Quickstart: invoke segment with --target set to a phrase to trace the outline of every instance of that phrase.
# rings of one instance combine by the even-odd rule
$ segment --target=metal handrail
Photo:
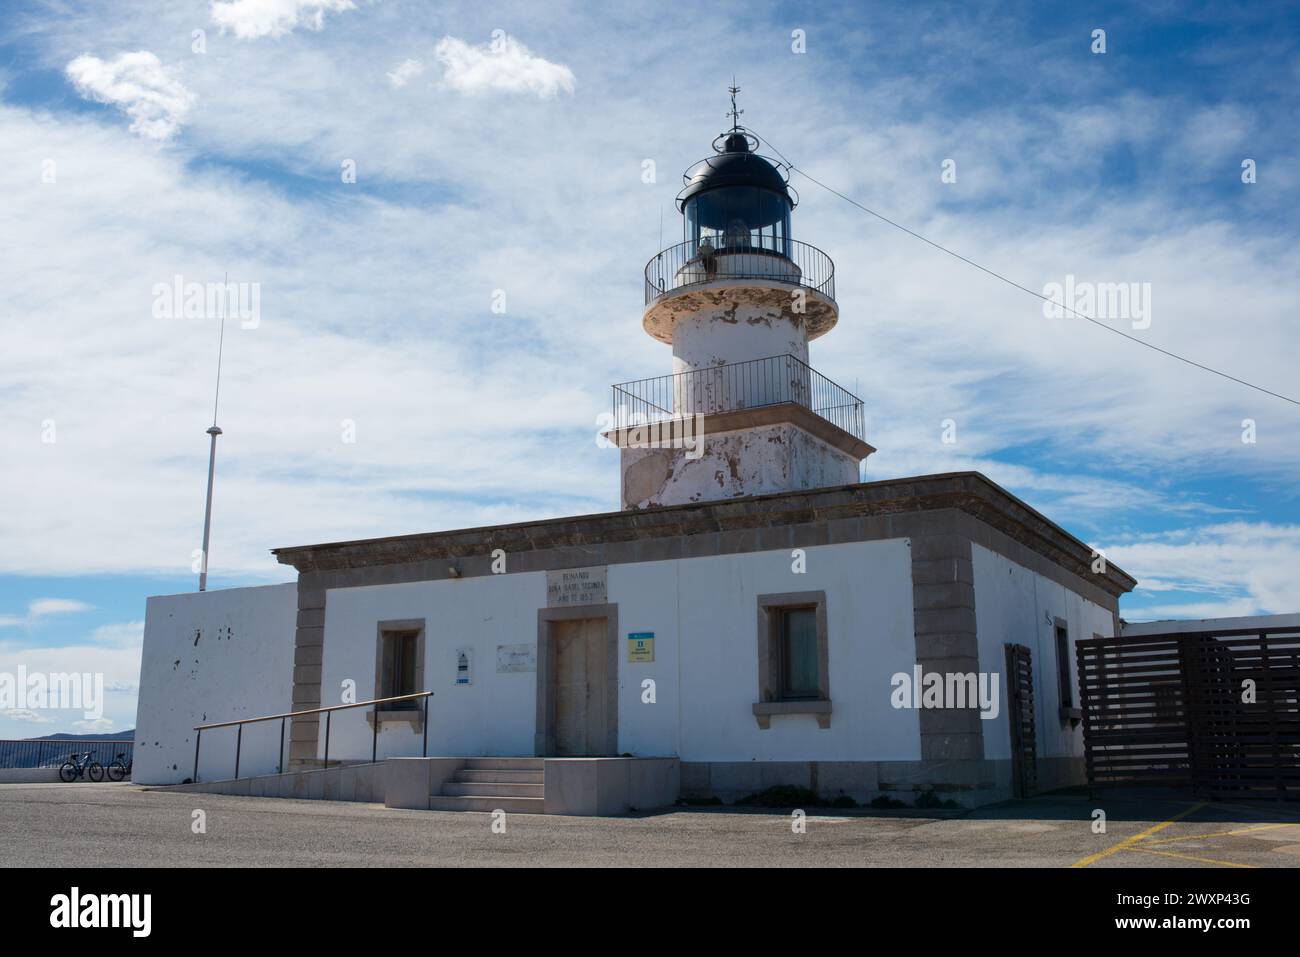
[[[864,405],[861,400],[793,355],[785,354],[627,382],[612,386],[612,417],[615,431],[696,414],[709,414],[759,408],[786,403],[798,404],[858,439],[865,441]]]
[[[281,720],[279,758],[277,766],[277,773],[283,773],[284,742],[285,722],[290,718],[324,713],[326,717],[326,731],[323,764],[328,765],[331,717],[333,712],[400,701],[423,699],[423,735],[422,756],[427,756],[428,716],[428,700],[435,692],[418,692],[405,695],[393,696],[334,706],[281,713],[231,721],[211,723],[194,726],[196,737],[193,782],[197,783],[200,748],[202,731],[234,726],[238,728],[237,735],[234,780],[238,780],[242,740],[242,725],[274,720]],[[377,742],[379,721],[375,719],[373,726],[371,763],[377,763]]]
[[[120,753],[129,754],[133,752],[134,739],[70,739],[0,739],[0,768],[11,769],[45,768],[47,758],[62,763],[69,753],[90,750],[96,754],[102,752],[106,755]],[[34,754],[35,764],[23,763],[24,758]],[[79,745],[83,748],[72,747]]]
[[[809,288],[833,300],[835,295],[833,262],[827,254],[810,244],[781,237],[764,237],[757,242],[728,245],[718,237],[706,237],[713,248],[712,256],[707,260],[701,256],[700,247],[704,240],[691,240],[666,248],[650,259],[645,268],[645,304],[681,289],[716,280],[761,280]]]

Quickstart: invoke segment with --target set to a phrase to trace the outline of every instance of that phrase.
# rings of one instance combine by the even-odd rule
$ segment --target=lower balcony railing
[[[860,440],[865,441],[864,405],[861,400],[793,355],[787,354],[623,383],[612,387],[614,429],[619,429],[697,414],[710,414],[760,408],[785,403],[800,405]]]

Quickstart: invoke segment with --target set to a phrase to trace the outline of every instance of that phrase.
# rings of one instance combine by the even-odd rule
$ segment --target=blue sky
[[[127,4],[30,3],[0,7],[0,221],[10,241],[0,274],[0,669],[103,670],[110,678],[109,713],[92,727],[66,714],[0,714],[0,737],[131,727],[145,596],[194,588],[217,338],[216,320],[156,318],[154,286],[174,279],[257,283],[259,321],[227,324],[211,586],[291,580],[267,550],[279,546],[611,510],[617,506],[617,455],[594,442],[610,383],[670,372],[667,350],[640,331],[642,268],[660,244],[678,240],[678,178],[725,124],[726,87],[735,74],[747,123],[799,166],[870,207],[1034,290],[1065,280],[1151,284],[1151,326],[1130,333],[1285,394],[1300,393],[1295,360],[1300,14],[1293,5],[1103,4],[790,4],[738,3],[641,5],[208,0]],[[836,261],[840,326],[812,346],[813,365],[867,401],[870,479],[977,468],[1108,555],[1143,583],[1121,606],[1129,619],[1300,611],[1300,409],[1197,371],[1074,320],[1045,318],[1039,302],[868,217],[796,175],[795,234]],[[1254,159],[1258,181],[1242,183],[1241,162]],[[1106,30],[1106,52],[1091,52],[1093,30]]]

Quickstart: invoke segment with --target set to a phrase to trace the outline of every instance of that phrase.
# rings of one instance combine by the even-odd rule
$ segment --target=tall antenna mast
[[[223,277],[221,304],[221,317],[213,419],[213,425],[205,431],[211,438],[204,524],[201,557],[201,566],[198,591],[206,591],[215,465],[216,443],[218,435],[224,434],[217,424],[217,416],[224,337],[224,324],[226,316],[226,299],[229,293],[228,272]]]
[[[735,78],[733,74],[733,80],[732,85],[728,88],[730,93],[732,109],[728,115],[732,116],[733,123],[732,132],[739,131],[739,117],[745,111],[737,109],[736,95],[742,90],[735,84]]]

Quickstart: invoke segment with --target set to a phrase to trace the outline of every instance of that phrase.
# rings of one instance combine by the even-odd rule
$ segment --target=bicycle
[[[121,781],[130,776],[133,765],[133,756],[131,760],[124,760],[126,757],[125,753],[118,753],[113,761],[107,768],[107,774],[110,780],[115,781]]]
[[[94,782],[100,782],[104,776],[104,768],[99,763],[90,760],[93,752],[88,751],[80,753],[72,753],[59,769],[60,780],[67,783],[79,778],[87,777]]]

